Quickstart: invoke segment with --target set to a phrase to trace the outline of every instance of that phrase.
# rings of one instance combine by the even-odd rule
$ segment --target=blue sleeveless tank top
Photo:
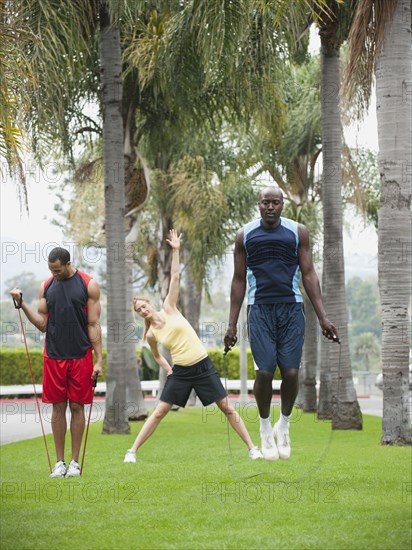
[[[273,229],[267,229],[263,226],[261,218],[244,225],[244,245],[246,253],[247,278],[248,284],[248,304],[264,304],[298,302],[304,301],[299,288],[300,278],[300,272],[298,258],[298,247],[299,243],[298,230],[298,223],[292,220],[281,217],[279,225]]]

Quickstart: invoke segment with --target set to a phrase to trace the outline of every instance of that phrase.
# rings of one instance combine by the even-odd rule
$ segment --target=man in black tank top
[[[18,287],[11,291],[12,298],[19,302],[29,321],[41,331],[46,333],[44,351],[43,384],[42,401],[53,405],[52,420],[52,428],[56,450],[57,462],[50,477],[69,477],[81,475],[78,460],[85,423],[84,405],[92,402],[93,392],[92,379],[98,377],[102,370],[102,351],[100,321],[100,289],[98,284],[88,275],[79,271],[71,265],[69,252],[65,249],[58,247],[49,252],[48,265],[52,276],[42,284],[39,293],[39,302],[37,314],[23,300],[21,291]],[[66,426],[66,411],[68,402],[71,412],[72,459],[67,469],[64,458]],[[95,353],[95,364],[93,365],[92,349]]]

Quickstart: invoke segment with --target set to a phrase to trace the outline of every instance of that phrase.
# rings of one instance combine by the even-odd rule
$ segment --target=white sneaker
[[[68,469],[67,470],[66,477],[76,477],[80,476],[81,471],[80,470],[80,466],[77,461],[72,460],[69,465]]]
[[[249,458],[252,460],[260,459],[261,457],[263,460],[263,455],[258,447],[255,447],[249,450]]]
[[[279,458],[285,460],[289,458],[291,454],[290,439],[289,433],[284,431],[280,430],[277,423],[276,423],[273,429],[273,434],[278,450]]]
[[[129,449],[130,450],[127,450],[123,463],[136,463],[136,453]]]
[[[66,474],[66,465],[64,461],[57,461],[50,475],[50,478],[60,478],[65,476]]]
[[[274,437],[272,432],[266,433],[265,434],[261,432],[261,451],[264,459],[272,461],[277,460],[279,457],[278,449],[277,449]]]

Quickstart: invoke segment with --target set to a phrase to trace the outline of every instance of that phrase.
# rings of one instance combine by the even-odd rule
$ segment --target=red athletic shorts
[[[90,348],[84,357],[79,359],[54,359],[44,356],[43,379],[43,388],[42,401],[46,403],[59,403],[67,400],[81,404],[88,404],[92,403],[93,395],[93,382],[92,378],[93,368],[93,363],[92,348]]]

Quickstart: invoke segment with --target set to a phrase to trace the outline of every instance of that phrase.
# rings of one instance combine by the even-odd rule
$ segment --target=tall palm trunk
[[[126,307],[125,250],[124,210],[125,206],[124,181],[123,128],[121,111],[122,93],[120,34],[118,29],[110,25],[109,9],[107,0],[101,0],[100,9],[100,47],[103,123],[103,144],[106,220],[107,272],[107,317],[108,321],[106,410],[103,427],[103,433],[130,433],[127,417],[125,363],[126,356],[124,342],[124,315]]]
[[[381,178],[381,199],[378,229],[378,262],[382,325],[383,403],[382,444],[412,444],[408,404],[409,321],[408,307],[411,295],[411,244],[412,240],[410,208],[411,204],[411,166],[412,74],[411,63],[412,53],[410,32],[411,22],[410,0],[398,0],[392,20],[386,25],[384,43],[375,68],[379,149],[379,162]]]
[[[193,274],[189,262],[189,251],[184,248],[182,256],[185,267],[184,272],[184,294],[181,296],[183,308],[183,313],[186,318],[194,329],[196,333],[200,336],[200,329],[199,324],[202,296],[202,287],[199,287],[193,277]]]
[[[305,340],[302,357],[302,371],[299,377],[299,393],[296,402],[296,406],[303,409],[304,412],[315,412],[317,408],[316,374],[317,366],[318,321],[312,305],[304,293],[305,317]]]
[[[340,73],[339,49],[334,46],[333,40],[329,40],[333,34],[334,28],[332,23],[330,35],[327,28],[321,35],[321,108],[323,165],[323,200],[324,218],[323,299],[326,311],[336,324],[340,334],[341,346],[323,339],[321,347],[321,385],[318,412],[319,418],[332,418],[332,429],[362,429],[362,418],[353,383],[348,341],[348,326],[346,306],[342,225],[343,221],[341,188],[342,184],[341,155],[341,131],[339,99]]]
[[[138,216],[141,209],[148,198],[150,185],[149,172],[142,159],[142,168],[137,167],[138,152],[134,144],[136,127],[135,123],[136,109],[133,101],[128,100],[129,105],[123,117],[124,133],[124,142],[126,205],[126,263],[125,267],[126,273],[126,291],[127,299],[125,315],[125,326],[130,328],[129,334],[134,334],[134,316],[132,308],[133,292],[133,278],[134,250],[139,230]],[[125,341],[126,356],[125,371],[126,369],[128,420],[144,420],[147,416],[147,409],[141,387],[136,352],[136,342],[134,337],[127,337]]]
[[[127,392],[126,394],[129,420],[144,420],[147,416],[147,411],[141,386],[141,382],[138,371],[138,365],[136,351],[136,342],[133,336],[125,338],[125,366],[127,385]],[[127,332],[134,335],[134,319],[132,307],[133,293],[133,257],[132,250],[137,237],[137,221],[136,219],[126,237],[126,289],[127,299],[125,315],[125,326],[131,328]]]
[[[186,318],[200,338],[200,330],[199,323],[201,307],[202,293],[202,287],[199,288],[194,279],[193,276],[189,261],[189,252],[187,249],[183,249],[183,259],[185,266],[184,275],[185,273],[184,282],[185,280],[184,293],[182,297],[183,313]],[[187,406],[196,406],[196,393],[193,389],[188,400]]]

